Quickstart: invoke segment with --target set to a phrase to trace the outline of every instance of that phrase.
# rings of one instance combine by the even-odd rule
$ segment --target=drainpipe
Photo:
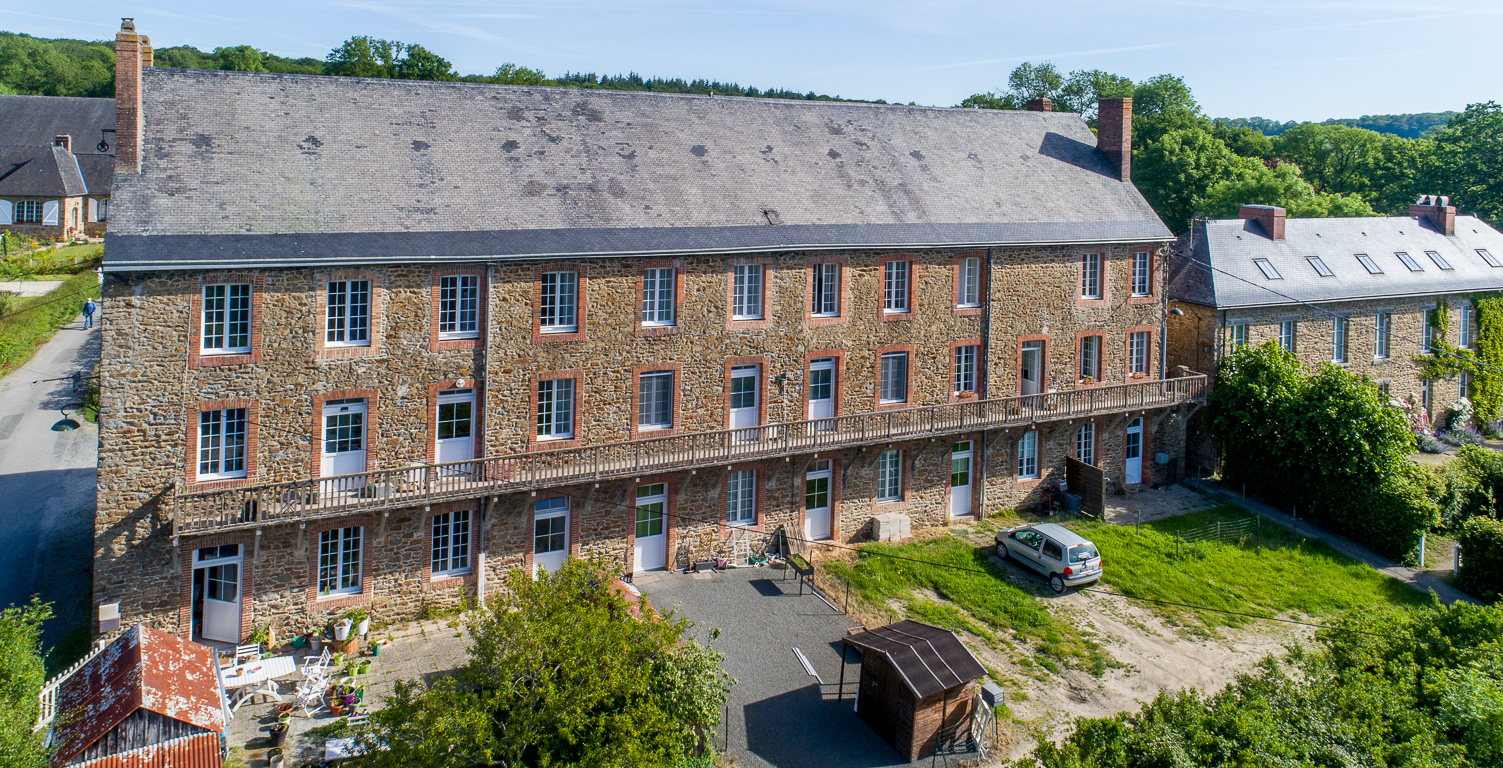
[[[987,294],[983,302],[982,322],[982,344],[985,351],[981,358],[984,369],[978,373],[978,384],[982,390],[979,394],[979,399],[989,399],[990,391],[989,381],[991,370],[990,341],[990,322],[992,302],[992,286],[993,248],[986,248],[985,269]],[[983,429],[976,454],[974,471],[980,486],[977,502],[977,507],[973,512],[977,520],[985,518],[987,484],[986,477],[988,431]]]

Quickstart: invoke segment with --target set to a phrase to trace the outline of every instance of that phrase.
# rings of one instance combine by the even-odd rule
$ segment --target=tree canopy
[[[7,608],[0,612],[0,764],[9,768],[45,768],[50,765],[50,750],[44,746],[42,738],[45,734],[32,731],[40,712],[39,695],[45,680],[45,668],[41,650],[42,624],[53,615],[50,606],[34,600],[28,605]]]

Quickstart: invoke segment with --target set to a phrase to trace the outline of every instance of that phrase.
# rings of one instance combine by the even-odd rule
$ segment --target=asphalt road
[[[87,618],[92,551],[93,516],[96,496],[98,428],[76,415],[84,393],[75,391],[69,377],[80,371],[87,375],[99,359],[98,319],[93,329],[83,331],[81,317],[63,328],[22,368],[0,378],[0,607],[26,602],[35,593],[52,602],[59,618],[46,627],[48,646]],[[64,410],[82,426],[72,431],[53,431]]]

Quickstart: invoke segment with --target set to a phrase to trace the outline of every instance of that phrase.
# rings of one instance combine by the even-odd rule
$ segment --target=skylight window
[[[1254,262],[1263,273],[1267,279],[1274,280],[1283,278],[1273,265],[1267,259],[1254,259]]]
[[[1503,262],[1501,262],[1486,249],[1477,249],[1477,253],[1492,267],[1503,267]]]
[[[1335,275],[1320,257],[1316,256],[1306,258],[1318,274],[1323,277],[1329,277]]]
[[[1396,252],[1395,254],[1404,265],[1412,272],[1419,272],[1423,271],[1422,266],[1412,257],[1406,252]]]
[[[1426,253],[1435,264],[1442,270],[1450,270],[1454,269],[1453,267],[1442,255],[1435,251],[1427,251]]]
[[[1371,257],[1364,253],[1354,254],[1358,260],[1367,270],[1371,274],[1383,274],[1383,271]]]

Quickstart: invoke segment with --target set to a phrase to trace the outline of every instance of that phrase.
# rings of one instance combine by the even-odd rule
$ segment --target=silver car
[[[1045,576],[1054,592],[1063,593],[1067,587],[1097,582],[1102,576],[1102,560],[1096,545],[1057,523],[1044,523],[996,533],[997,552],[1000,557],[1024,564]]]

